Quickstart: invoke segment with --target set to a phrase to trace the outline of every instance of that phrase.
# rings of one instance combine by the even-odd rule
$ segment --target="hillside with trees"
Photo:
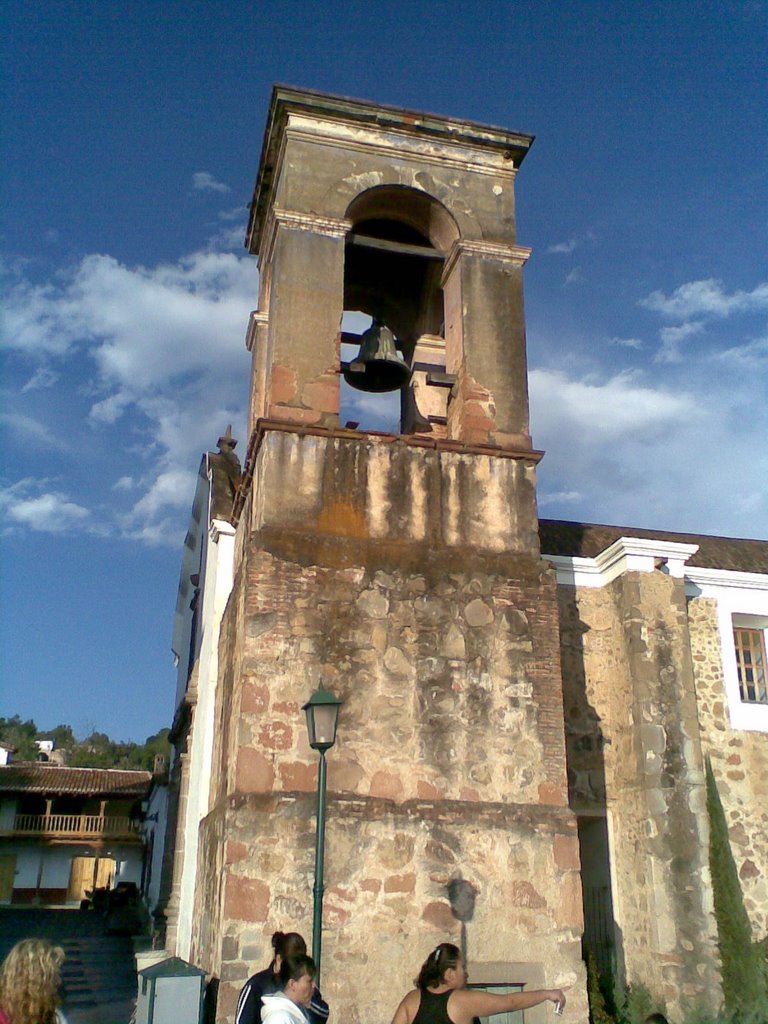
[[[35,760],[39,753],[36,740],[55,740],[55,750],[62,753],[62,763],[76,767],[135,769],[152,771],[156,755],[161,754],[169,764],[171,748],[168,738],[169,729],[163,729],[146,739],[143,744],[117,741],[94,729],[82,740],[78,740],[69,725],[61,724],[50,730],[39,730],[33,720],[22,721],[19,715],[8,718],[0,717],[0,744],[15,750],[13,761]]]

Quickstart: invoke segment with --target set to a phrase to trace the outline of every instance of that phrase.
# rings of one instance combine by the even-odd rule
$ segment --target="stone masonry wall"
[[[219,1019],[228,1021],[244,978],[267,953],[269,934],[278,927],[300,927],[309,936],[317,758],[308,748],[300,706],[315,687],[319,667],[344,704],[337,745],[329,756],[329,810],[323,989],[353,1022],[392,1013],[392,992],[386,978],[361,988],[354,981],[361,951],[383,944],[405,987],[431,945],[459,933],[445,894],[450,878],[465,877],[478,891],[475,920],[469,927],[470,955],[479,960],[544,963],[550,986],[580,978],[581,907],[575,822],[566,807],[555,590],[552,575],[537,559],[480,557],[473,572],[461,571],[461,556],[424,556],[422,575],[363,564],[328,567],[305,564],[284,557],[266,549],[264,536],[254,539],[227,613],[221,653],[225,672],[220,715],[231,724],[223,730],[216,806],[202,827],[200,911],[195,949],[198,963],[220,976]],[[383,553],[341,540],[335,561],[381,562]],[[234,627],[242,604],[243,637]]]
[[[730,839],[755,939],[762,939],[768,931],[768,739],[764,733],[731,729],[723,680],[720,633],[718,627],[716,603],[711,599],[697,598],[689,601],[689,619],[699,716],[704,753],[709,755],[728,822]]]
[[[322,989],[336,1017],[353,1022],[388,1021],[426,954],[440,941],[460,942],[460,925],[451,912],[446,890],[449,880],[464,876],[478,891],[473,920],[466,926],[470,965],[501,960],[543,965],[546,984],[573,982],[580,955],[581,915],[577,842],[567,813],[551,814],[546,822],[522,809],[486,804],[469,817],[460,802],[441,804],[431,801],[392,801],[345,797],[334,792],[329,795],[326,857]],[[227,804],[220,908],[223,921],[220,965],[219,1020],[231,1020],[239,991],[250,972],[269,961],[269,935],[287,923],[310,939],[314,830],[314,794],[287,794],[278,800],[252,794],[232,798]],[[585,1007],[576,992],[571,1004],[575,1020],[586,1022]],[[219,864],[212,857],[210,869],[215,887]],[[510,981],[527,981],[526,976],[512,975]]]
[[[577,813],[607,813],[617,950],[628,981],[640,981],[664,998],[672,1015],[681,1014],[686,1003],[702,997],[717,1005],[719,988],[707,855],[708,834],[699,733],[682,581],[657,573],[628,573],[602,589],[560,587],[560,596],[566,726],[568,741],[570,798]]]

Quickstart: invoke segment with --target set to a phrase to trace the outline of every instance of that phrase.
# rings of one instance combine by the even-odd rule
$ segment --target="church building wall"
[[[763,731],[734,728],[724,684],[723,643],[733,643],[732,633],[723,638],[715,599],[697,596],[688,602],[693,664],[704,753],[709,756],[728,823],[730,840],[755,940],[762,939],[768,932],[768,735]]]
[[[253,527],[222,625],[217,741],[211,812],[202,824],[198,916],[193,949],[197,962],[220,977],[219,1019],[228,1020],[246,976],[268,955],[268,935],[288,925],[310,935],[317,756],[309,748],[300,709],[321,674],[344,703],[338,741],[328,758],[328,818],[322,991],[344,1017],[353,1022],[384,1019],[394,1011],[393,978],[404,992],[424,955],[440,941],[461,940],[461,924],[450,908],[449,883],[464,879],[475,891],[474,913],[465,926],[470,969],[505,962],[529,988],[583,981],[580,943],[582,918],[576,826],[567,804],[555,577],[535,553],[506,552],[490,530],[477,529],[497,551],[467,543],[443,504],[437,502],[429,538],[416,545],[407,523],[428,495],[450,494],[456,457],[397,445],[315,435],[301,438],[279,432],[265,436],[254,475],[258,483],[240,521]],[[353,477],[361,462],[377,466],[377,487],[389,494],[390,536],[376,537]],[[278,480],[290,490],[283,449],[288,441],[305,487],[290,509],[269,503]],[[463,489],[489,495],[480,457],[462,467]],[[409,459],[420,467],[415,496],[402,486]],[[363,987],[356,980],[361,965],[387,962],[386,975],[374,970]],[[496,468],[504,489],[519,485]],[[573,1011],[587,1012],[577,988]],[[546,1010],[532,1009],[526,1016],[535,1024]],[[496,512],[485,500],[489,527]]]
[[[603,587],[560,587],[561,637],[563,652],[563,679],[571,806],[584,821],[605,816],[611,885],[608,926],[613,928],[614,967],[619,977],[642,983],[680,1012],[687,1002],[703,997],[717,1006],[719,986],[707,851],[708,833],[702,755],[683,580],[658,572],[625,572]],[[583,863],[585,890],[591,887],[591,877],[602,875],[604,865]]]

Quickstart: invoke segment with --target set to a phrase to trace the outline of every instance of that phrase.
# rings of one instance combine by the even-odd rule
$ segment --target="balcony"
[[[140,839],[140,822],[125,816],[110,816],[67,814],[16,814],[12,830],[2,830],[5,835],[76,841],[81,840],[97,840],[103,838]]]

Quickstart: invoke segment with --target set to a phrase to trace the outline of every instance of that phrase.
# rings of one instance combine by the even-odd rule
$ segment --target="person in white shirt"
[[[305,1009],[309,1007],[315,987],[314,982],[316,968],[313,959],[305,954],[283,959],[279,973],[280,991],[272,995],[264,995],[262,999],[263,1006],[261,1013],[262,1024],[307,1024]]]

